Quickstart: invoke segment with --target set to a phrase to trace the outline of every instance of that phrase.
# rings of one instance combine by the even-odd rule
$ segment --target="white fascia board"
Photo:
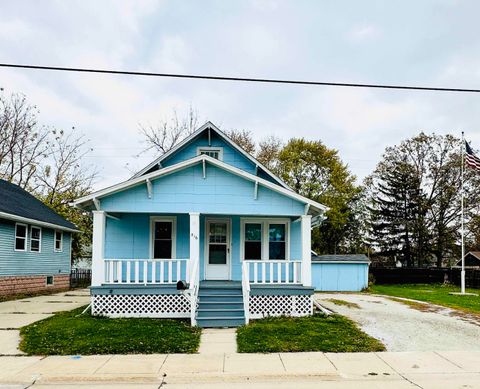
[[[206,155],[201,155],[179,163],[134,179],[129,180],[102,190],[96,192],[78,199],[73,204],[76,206],[88,201],[118,192],[137,185],[145,183],[147,179],[152,180],[174,172],[200,163],[207,162],[224,170],[253,182],[258,182],[258,184],[289,197],[308,204],[315,208],[321,213],[327,211],[328,207],[302,196],[291,190],[282,187],[267,180],[253,175],[249,173]]]
[[[147,171],[164,160],[195,138],[206,129],[210,128],[216,132],[220,137],[239,152],[253,163],[254,163],[257,169],[259,167],[272,177],[276,181],[282,186],[288,189],[291,189],[287,184],[242,148],[234,142],[227,136],[218,128],[212,122],[208,121],[193,133],[175,146],[170,150],[159,157],[144,168],[133,176],[131,179],[137,178],[143,175]]]
[[[147,179],[152,180],[159,177],[176,171],[184,168],[192,166],[202,161],[205,156],[201,155],[193,158],[179,163],[148,174],[142,176],[135,179],[130,179],[126,181],[114,185],[98,191],[86,196],[80,198],[74,201],[72,205],[77,206],[88,201],[92,201],[94,198],[98,198],[115,193],[140,184],[145,184]]]
[[[37,220],[16,215],[3,212],[0,212],[0,218],[1,218],[18,222],[23,222],[23,223],[35,225],[50,228],[60,230],[71,232],[82,232],[79,230],[70,228],[51,223]]]

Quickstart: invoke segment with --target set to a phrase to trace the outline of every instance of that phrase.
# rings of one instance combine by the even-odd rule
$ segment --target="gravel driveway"
[[[440,351],[463,350],[480,350],[480,325],[469,318],[458,316],[459,312],[429,304],[424,304],[428,311],[423,311],[384,297],[365,294],[346,294],[336,293],[328,294],[320,293],[315,295],[316,300],[329,309],[344,316],[348,317],[358,323],[365,332],[383,342],[388,351]],[[357,304],[358,307],[334,304],[330,299],[335,299]]]

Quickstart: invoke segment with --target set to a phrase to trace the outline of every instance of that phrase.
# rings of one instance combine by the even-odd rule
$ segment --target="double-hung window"
[[[55,230],[55,243],[54,250],[55,252],[59,252],[63,251],[63,232],[61,231]]]
[[[284,260],[289,259],[288,248],[288,234],[289,222],[286,220],[256,220],[244,220],[242,223],[242,259],[247,260]]]
[[[42,231],[40,227],[31,226],[30,243],[30,251],[35,252],[41,252],[41,237]]]
[[[26,251],[27,247],[27,225],[17,223],[15,226],[15,250],[18,251]]]
[[[170,259],[175,258],[175,219],[152,219],[152,258],[159,259]]]

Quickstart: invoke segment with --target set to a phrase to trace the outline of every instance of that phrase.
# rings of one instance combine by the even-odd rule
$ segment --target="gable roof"
[[[17,185],[11,183],[4,180],[0,179],[0,218],[22,222],[41,225],[47,227],[65,230],[73,232],[78,231],[76,226],[55,212],[50,208],[28,192]]]
[[[312,252],[312,259],[311,257],[313,263],[370,263],[370,261],[366,255],[362,254],[338,254],[334,255],[332,254],[322,255],[318,255]]]
[[[145,184],[159,177],[202,163],[207,163],[211,164],[250,181],[258,184],[291,198],[302,202],[309,205],[308,210],[313,211],[318,214],[323,214],[328,208],[326,206],[302,196],[291,190],[275,184],[267,180],[254,175],[245,171],[204,154],[147,174],[123,182],[85,196],[76,200],[73,205],[78,206],[87,205],[87,203],[108,195],[125,190],[138,185]]]
[[[480,266],[480,251],[469,251],[471,252],[466,253],[464,259],[465,257],[465,266]],[[455,267],[461,267],[462,263],[461,259],[456,263]]]
[[[214,132],[226,142],[254,164],[260,168],[280,185],[287,189],[291,189],[287,184],[267,168],[241,147],[233,141],[217,127],[208,120],[206,123],[171,149],[153,161],[148,165],[134,175],[131,179],[137,178],[146,174],[149,170],[153,168],[182,148],[193,140],[205,131],[210,130]]]

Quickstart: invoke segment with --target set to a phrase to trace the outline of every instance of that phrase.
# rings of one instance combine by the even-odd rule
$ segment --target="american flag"
[[[465,142],[466,148],[466,152],[465,159],[466,165],[476,170],[480,170],[480,158],[478,157],[474,154],[472,149],[468,143],[469,142]]]

